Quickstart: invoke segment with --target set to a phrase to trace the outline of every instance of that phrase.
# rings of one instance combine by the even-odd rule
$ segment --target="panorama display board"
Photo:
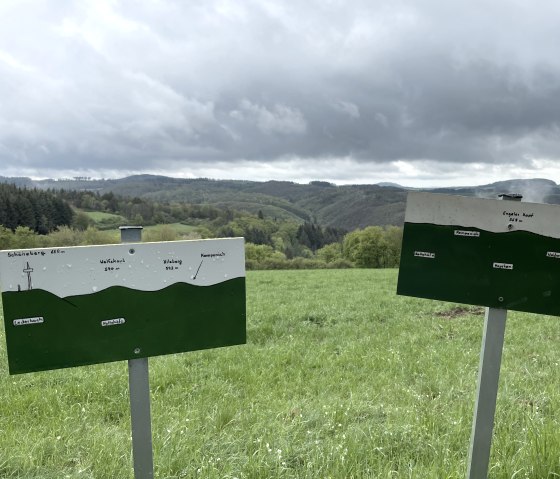
[[[553,315],[560,315],[560,206],[552,205],[434,194],[410,191],[407,202],[397,294]]]
[[[189,351],[246,343],[245,263],[243,238],[224,239],[151,243],[131,243],[115,245],[0,251],[0,280],[10,374],[52,369]]]

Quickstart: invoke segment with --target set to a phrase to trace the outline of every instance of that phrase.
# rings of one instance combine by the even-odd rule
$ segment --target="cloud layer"
[[[94,0],[77,2],[3,0],[0,9],[0,174],[50,176],[66,172],[118,175],[146,171],[195,176],[237,177],[241,171],[247,178],[324,179],[335,181],[445,181],[463,183],[474,176],[545,176],[560,180],[553,163],[559,158],[560,60],[554,48],[560,43],[560,3],[549,1],[538,5],[527,1],[373,1],[347,0],[284,2],[269,0],[187,2]]]

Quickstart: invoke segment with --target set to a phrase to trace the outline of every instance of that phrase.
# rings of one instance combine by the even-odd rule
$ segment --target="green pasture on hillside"
[[[88,211],[84,212],[96,223],[104,221],[117,221],[126,222],[126,219],[119,215],[105,212],[97,211]]]
[[[96,227],[100,227],[100,229],[108,229],[103,226],[106,225],[116,225],[120,226],[127,225],[131,222],[120,215],[105,212],[95,211],[83,211],[94,223]],[[197,231],[197,227],[180,223],[171,223],[164,226],[171,229],[177,236],[193,234]],[[162,229],[162,225],[153,225],[144,227],[144,232],[157,232]],[[117,228],[111,226],[110,230],[118,232]]]
[[[171,223],[169,224],[144,226],[142,230],[143,234],[143,241],[170,241],[183,238],[189,239],[194,238],[199,238],[197,226],[187,225],[180,223]],[[111,229],[110,232],[116,235],[120,234],[119,229]],[[131,222],[124,220],[120,225],[127,225]],[[164,236],[162,240],[162,235]]]
[[[483,322],[483,308],[396,296],[397,270],[339,270],[255,271],[247,275],[248,345],[150,358],[155,478],[185,478],[240,479],[461,478],[465,477]],[[4,337],[0,339],[0,477],[33,479],[98,478],[132,479],[127,367],[123,362],[8,377]],[[551,478],[560,476],[560,374],[560,323],[557,317],[511,312],[508,317],[490,472],[490,478]]]
[[[162,225],[146,226],[142,229],[144,233],[152,232],[152,231],[157,233],[163,226],[170,228],[179,236],[185,235],[189,235],[197,232],[198,228],[199,227],[191,225],[187,225],[180,223],[172,223],[170,224]]]

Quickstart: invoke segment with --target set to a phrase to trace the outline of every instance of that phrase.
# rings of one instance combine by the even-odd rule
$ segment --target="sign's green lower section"
[[[512,231],[504,233],[493,233],[478,229],[443,225],[405,223],[397,293],[404,295],[552,315],[560,315],[560,240],[523,231]]]
[[[2,294],[10,374],[30,372],[190,351],[246,343],[245,278],[236,278],[210,286],[195,286],[184,283],[177,283],[158,291],[142,291],[116,286],[92,294],[62,298],[40,289],[18,292],[6,292]]]

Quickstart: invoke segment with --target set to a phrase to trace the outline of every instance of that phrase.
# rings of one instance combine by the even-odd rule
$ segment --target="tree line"
[[[249,269],[299,269],[322,268],[395,268],[399,266],[402,238],[402,228],[394,226],[371,226],[363,229],[358,229],[348,233],[338,240],[329,243],[314,251],[304,247],[298,256],[289,257],[280,250],[268,245],[246,244],[246,261]]]
[[[98,192],[69,190],[58,190],[57,194],[77,209],[86,212],[99,211],[119,215],[134,224],[146,226],[179,222],[187,222],[198,223],[220,219],[224,220],[233,218],[234,212],[228,208],[218,208],[203,204],[193,204],[174,202],[159,202],[146,198],[121,196],[110,192],[102,194]],[[111,229],[116,227],[119,218],[105,220],[97,225],[103,229]]]
[[[47,191],[32,189],[20,188],[11,184],[0,184],[0,224],[13,231],[19,226],[26,227],[39,234],[47,234],[62,226],[68,226],[72,224],[74,213],[68,202],[59,196]]]
[[[375,268],[398,267],[403,228],[392,226],[383,227],[373,226],[349,232],[345,230],[309,222],[300,223],[293,221],[267,217],[260,211],[256,215],[231,209],[198,204],[156,202],[145,198],[120,196],[110,192],[102,194],[89,191],[59,190],[35,190],[0,184],[0,245],[1,249],[45,246],[113,243],[119,241],[114,229],[126,223],[145,226],[156,225],[163,226],[150,232],[151,241],[181,239],[172,228],[164,225],[180,223],[196,227],[189,238],[245,237],[247,265],[249,269],[328,268],[356,267]],[[111,213],[99,221],[92,220],[91,212]],[[111,230],[114,234],[104,234],[103,230]]]
[[[160,202],[145,198],[120,196],[111,192],[102,194],[88,191],[62,190],[59,194],[76,208],[82,211],[100,211],[121,216],[131,223],[146,226],[179,223],[197,226],[200,236],[204,238],[217,237],[244,237],[246,242],[257,245],[267,245],[280,252],[288,259],[299,257],[308,257],[326,245],[341,241],[347,231],[341,228],[327,227],[310,222],[299,223],[266,216],[260,210],[256,215],[232,209],[228,207],[218,208],[210,205],[175,202]],[[83,213],[78,213],[75,223],[78,229],[84,230],[94,223]],[[112,229],[119,226],[119,217],[99,221],[96,226],[101,229]]]

